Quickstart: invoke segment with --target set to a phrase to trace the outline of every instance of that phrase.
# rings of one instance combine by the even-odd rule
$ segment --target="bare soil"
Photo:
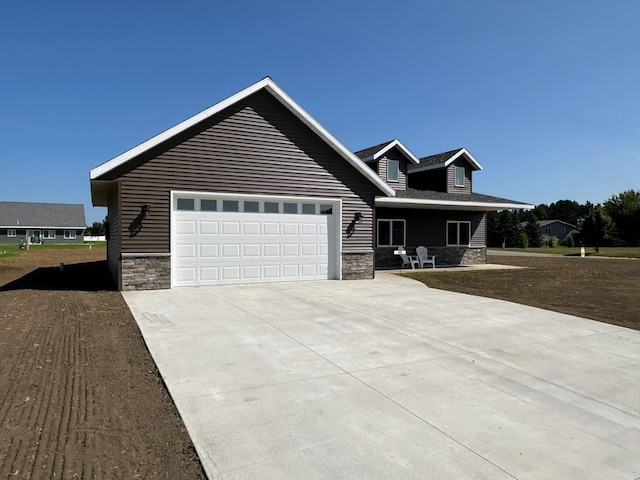
[[[0,260],[0,478],[5,479],[136,479],[205,479],[202,468],[186,430],[164,385],[133,318],[120,294],[113,290],[106,273],[104,248],[28,251],[21,256]]]
[[[505,300],[640,330],[640,259],[612,259],[596,257],[580,258],[488,255],[488,263],[528,267],[523,269],[474,271],[412,273],[407,275],[422,281],[430,287]]]

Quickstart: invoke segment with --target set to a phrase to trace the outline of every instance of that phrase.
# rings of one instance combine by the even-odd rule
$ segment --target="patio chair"
[[[409,265],[413,269],[418,266],[419,262],[418,258],[414,256],[410,256],[405,254],[400,254],[403,264],[402,262],[401,268],[408,267]]]
[[[435,270],[435,255],[431,256],[428,255],[428,249],[423,246],[418,246],[416,250],[418,261],[419,268],[425,268],[425,264],[426,265],[430,263]]]

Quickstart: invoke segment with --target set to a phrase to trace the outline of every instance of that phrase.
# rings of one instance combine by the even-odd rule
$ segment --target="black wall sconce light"
[[[355,212],[354,217],[354,222],[357,223],[361,220],[363,216],[361,212]]]
[[[149,214],[151,210],[148,204],[144,204],[140,206],[141,210],[141,213],[140,211],[141,216],[143,219],[147,217]]]

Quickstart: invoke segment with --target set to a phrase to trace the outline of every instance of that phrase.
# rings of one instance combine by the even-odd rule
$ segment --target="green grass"
[[[106,242],[89,242],[81,244],[54,244],[30,245],[29,248],[33,251],[56,249],[54,250],[75,249],[88,249],[90,244],[94,248],[103,248],[106,244]],[[15,257],[25,252],[25,250],[20,250],[19,245],[17,244],[9,244],[5,245],[0,245],[0,262],[4,259]]]
[[[585,247],[586,255],[591,256],[617,257],[640,258],[640,247],[601,247],[598,253],[596,253],[594,248],[589,247]],[[554,248],[546,246],[545,247],[520,249],[521,248],[507,248],[503,249],[497,248],[491,248],[491,250],[500,251],[500,250],[518,252],[551,254],[571,256],[580,256],[580,247],[575,247],[571,248],[563,246],[559,246]]]
[[[18,256],[21,252],[19,248],[19,245],[15,245],[11,244],[13,245],[0,245],[0,261],[4,259],[13,257]]]

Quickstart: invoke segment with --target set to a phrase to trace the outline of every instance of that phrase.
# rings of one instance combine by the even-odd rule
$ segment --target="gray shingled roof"
[[[24,228],[28,227],[41,228],[86,228],[86,223],[83,204],[63,204],[41,203],[13,202],[0,202],[0,227],[5,228]]]
[[[395,140],[389,140],[391,141],[384,142],[375,146],[370,147],[354,152],[355,155],[361,159],[363,159],[373,155],[394,141]]]
[[[478,203],[512,204],[529,205],[525,203],[497,197],[476,193],[450,193],[426,190],[420,190],[409,188],[405,190],[400,190],[396,191],[396,198],[402,198],[424,200],[430,200]]]
[[[462,149],[462,147],[454,150],[449,151],[429,156],[424,157],[419,159],[420,163],[417,165],[410,165],[408,170],[411,170],[427,166],[442,165],[444,166],[447,160],[448,160]]]

